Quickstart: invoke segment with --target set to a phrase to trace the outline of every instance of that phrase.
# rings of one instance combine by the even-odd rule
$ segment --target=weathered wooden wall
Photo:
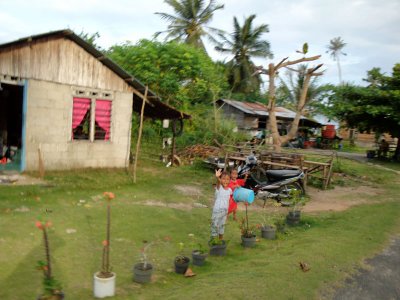
[[[239,129],[254,129],[258,128],[258,117],[247,115],[242,111],[232,106],[226,104],[222,106],[222,110],[225,117],[228,118],[234,119]]]
[[[121,91],[132,91],[132,87],[128,84],[111,70],[73,41],[65,38],[55,38],[54,37],[31,42],[28,47],[23,45],[12,46],[0,50],[0,74],[19,77],[25,79],[34,79],[85,87],[89,87],[106,90]]]

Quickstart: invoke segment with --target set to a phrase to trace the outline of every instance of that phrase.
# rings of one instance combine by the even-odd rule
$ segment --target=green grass
[[[101,242],[105,237],[105,206],[101,196],[103,191],[112,191],[117,195],[112,204],[111,263],[117,275],[117,295],[114,299],[246,299],[312,299],[330,291],[333,286],[358,267],[364,258],[372,256],[385,246],[389,236],[399,230],[400,204],[395,200],[400,188],[395,185],[396,178],[393,173],[343,159],[339,168],[344,172],[350,174],[354,184],[361,181],[365,183],[382,185],[386,193],[378,204],[361,205],[340,213],[322,213],[318,215],[304,215],[300,225],[289,229],[275,241],[260,240],[255,249],[243,249],[240,245],[240,233],[237,223],[229,221],[226,230],[226,237],[229,241],[227,257],[208,257],[205,267],[192,267],[197,276],[190,279],[173,273],[173,260],[179,249],[178,242],[185,242],[187,255],[191,251],[188,233],[195,234],[196,240],[206,244],[209,237],[209,224],[211,212],[209,208],[196,208],[181,211],[167,206],[172,203],[190,204],[196,202],[209,204],[212,198],[213,173],[197,165],[171,169],[155,163],[141,164],[137,185],[133,185],[125,170],[85,170],[49,173],[46,177],[48,186],[0,186],[0,266],[0,299],[34,299],[41,291],[41,274],[35,269],[36,261],[44,259],[41,232],[33,225],[38,215],[51,219],[54,225],[50,233],[50,244],[52,252],[54,274],[63,284],[67,299],[92,299],[92,276],[101,266]],[[154,241],[148,254],[155,268],[152,284],[140,285],[132,282],[131,268],[138,260],[143,240]],[[198,187],[201,192],[199,196],[186,195],[174,189],[174,185],[188,185]],[[308,263],[312,269],[308,272],[302,272],[299,267],[299,261]],[[140,205],[149,200],[166,204],[166,207]],[[261,221],[261,214],[250,211],[250,221],[257,222]],[[19,212],[15,210],[24,206],[29,208],[29,212]],[[76,233],[68,234],[66,229],[76,229]]]

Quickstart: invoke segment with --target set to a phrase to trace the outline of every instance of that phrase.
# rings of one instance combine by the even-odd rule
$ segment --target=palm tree
[[[270,45],[268,41],[262,39],[262,34],[269,32],[268,25],[263,24],[256,27],[253,26],[253,22],[256,16],[257,15],[252,15],[244,20],[243,26],[241,27],[236,17],[234,17],[234,32],[227,36],[221,35],[222,40],[215,49],[221,52],[230,52],[234,57],[227,64],[227,68],[229,73],[228,78],[230,84],[233,92],[248,93],[259,91],[261,80],[259,75],[253,76],[253,75],[257,69],[250,57],[255,57],[272,58],[272,54],[270,50]]]
[[[163,33],[167,33],[166,40],[181,41],[202,49],[205,51],[205,47],[201,37],[205,36],[211,41],[216,42],[212,34],[223,34],[223,31],[212,27],[206,26],[211,20],[215,11],[222,9],[225,5],[217,5],[214,0],[210,0],[208,4],[202,0],[165,0],[164,2],[171,6],[175,10],[175,15],[158,12],[155,13],[161,16],[161,18],[166,20],[170,23],[167,30],[155,33],[155,37]]]
[[[280,105],[295,111],[297,110],[297,106],[303,89],[305,77],[308,68],[308,64],[301,64],[295,69],[288,69],[285,73],[285,78],[279,77],[280,83],[276,91],[276,101],[277,105]],[[329,90],[331,88],[330,85],[318,85],[318,77],[313,77],[310,81],[307,92],[305,102],[308,107],[307,111],[312,114],[320,105],[320,101]]]
[[[338,70],[339,78],[339,84],[342,84],[342,78],[340,62],[340,55],[347,55],[346,53],[342,52],[342,50],[346,45],[342,39],[340,38],[342,37],[337,37],[330,40],[330,45],[327,45],[328,50],[325,52],[330,54],[334,61],[337,61]]]

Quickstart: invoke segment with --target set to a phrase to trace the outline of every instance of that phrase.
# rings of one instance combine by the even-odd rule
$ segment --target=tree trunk
[[[397,144],[396,149],[394,154],[394,158],[397,162],[398,161],[400,160],[400,138],[397,139]]]

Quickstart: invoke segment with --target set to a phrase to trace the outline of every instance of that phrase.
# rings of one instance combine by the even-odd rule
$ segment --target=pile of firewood
[[[212,156],[212,157],[216,157],[220,154],[221,150],[221,149],[217,147],[199,144],[195,144],[197,145],[190,146],[178,152],[178,156],[185,159],[189,160],[195,158],[201,158],[205,159]]]

